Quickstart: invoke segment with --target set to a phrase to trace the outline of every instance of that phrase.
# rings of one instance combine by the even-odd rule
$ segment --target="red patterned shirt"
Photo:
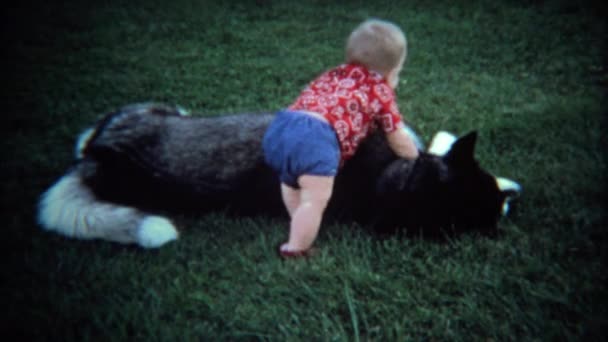
[[[356,64],[343,64],[324,73],[310,83],[291,106],[289,110],[304,110],[318,113],[324,116],[336,132],[340,145],[342,162],[352,157],[360,143],[379,125],[386,133],[394,131],[402,120],[395,99],[395,94],[382,75],[369,70],[363,66]]]

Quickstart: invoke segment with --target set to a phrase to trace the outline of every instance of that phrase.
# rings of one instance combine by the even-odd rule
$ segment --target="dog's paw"
[[[169,242],[177,239],[179,234],[173,224],[166,218],[158,216],[147,216],[140,224],[137,234],[137,243],[144,248],[157,248]]]

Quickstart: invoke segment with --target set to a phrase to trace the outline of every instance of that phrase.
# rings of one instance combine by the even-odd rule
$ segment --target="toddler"
[[[324,211],[331,196],[335,177],[342,164],[354,155],[359,144],[377,127],[385,132],[389,146],[401,158],[414,159],[418,157],[418,150],[410,137],[405,131],[395,98],[394,89],[398,85],[399,75],[406,58],[407,48],[406,38],[399,27],[387,21],[372,19],[361,23],[350,35],[346,44],[346,63],[327,71],[311,82],[289,108],[278,113],[265,134],[263,142],[263,148],[266,161],[280,176],[282,198],[291,218],[289,238],[278,250],[283,257],[308,256],[318,233]]]

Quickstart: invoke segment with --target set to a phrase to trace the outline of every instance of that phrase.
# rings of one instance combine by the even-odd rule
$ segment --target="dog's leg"
[[[136,209],[108,202],[100,201],[90,189],[82,181],[77,168],[67,173],[41,196],[38,208],[38,221],[43,228],[70,237],[81,239],[102,239],[122,243],[135,243],[146,248],[156,248],[178,238],[178,232],[171,222],[165,217],[149,215]]]

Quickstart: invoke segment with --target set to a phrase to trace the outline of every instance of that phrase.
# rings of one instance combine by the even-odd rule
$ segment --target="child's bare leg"
[[[304,175],[299,177],[298,182],[300,186],[300,202],[293,212],[291,220],[289,241],[280,248],[285,251],[301,251],[308,250],[312,245],[317,236],[323,215],[325,209],[332,193],[334,180],[334,176],[324,176]]]
[[[293,213],[298,207],[300,203],[300,190],[291,187],[287,185],[282,183],[281,186],[281,192],[283,201],[290,216],[290,218],[293,217]]]

